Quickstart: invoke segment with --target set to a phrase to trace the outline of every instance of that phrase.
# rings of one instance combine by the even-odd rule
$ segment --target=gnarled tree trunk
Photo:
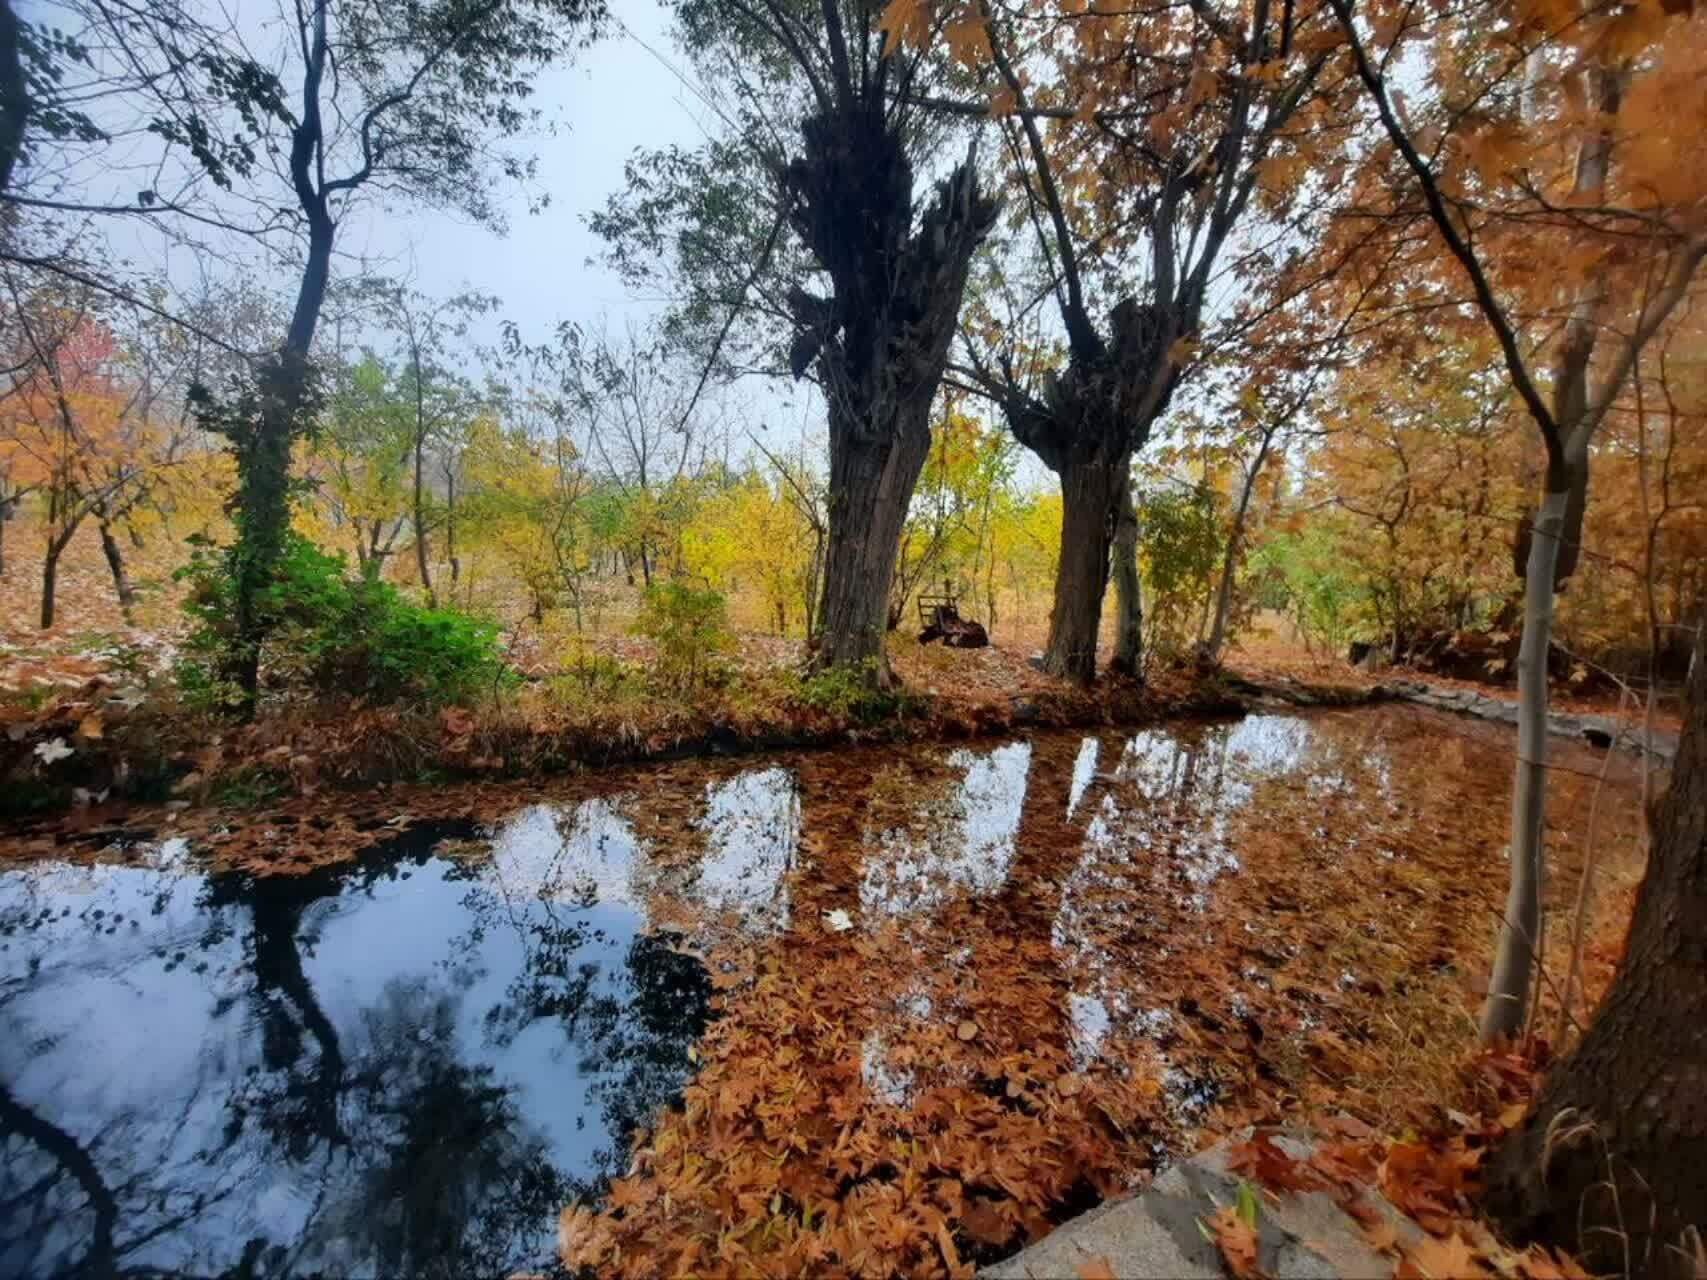
[[[1707,1229],[1707,664],[1698,664],[1691,680],[1689,711],[1670,787],[1654,813],[1652,849],[1631,922],[1625,959],[1580,1045],[1550,1072],[1524,1123],[1507,1138],[1490,1160],[1486,1210],[1520,1240],[1538,1239],[1579,1251],[1592,1271],[1649,1277],[1697,1277],[1688,1229]]]
[[[784,176],[791,224],[834,283],[833,296],[822,298],[796,287],[788,299],[798,329],[789,360],[797,377],[815,363],[829,408],[830,446],[829,531],[816,666],[863,666],[874,685],[890,678],[881,654],[888,598],[905,513],[929,450],[929,415],[945,368],[972,256],[994,222],[997,204],[980,195],[973,153],[942,184],[914,230],[912,170],[900,132],[886,121],[876,87],[873,102],[856,92],[803,124],[804,150]]]

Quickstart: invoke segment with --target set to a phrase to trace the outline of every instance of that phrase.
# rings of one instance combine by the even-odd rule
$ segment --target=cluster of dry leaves
[[[1267,1196],[1320,1192],[1328,1194],[1357,1224],[1370,1249],[1393,1260],[1396,1280],[1588,1280],[1588,1274],[1571,1258],[1536,1245],[1516,1251],[1497,1239],[1474,1215],[1472,1205],[1480,1166],[1489,1149],[1521,1119],[1535,1081],[1536,1059],[1505,1051],[1486,1050],[1465,1064],[1465,1072],[1478,1078],[1491,1102],[1505,1101],[1497,1116],[1453,1114],[1451,1124],[1402,1141],[1385,1138],[1351,1116],[1331,1116],[1320,1125],[1321,1137],[1301,1159],[1279,1145],[1271,1131],[1259,1129],[1230,1149],[1230,1169]],[[1239,1280],[1266,1280],[1260,1265],[1256,1219],[1261,1207],[1253,1195],[1250,1205],[1228,1205],[1205,1221],[1231,1274]],[[1375,1191],[1422,1231],[1401,1230],[1399,1222],[1371,1195]]]

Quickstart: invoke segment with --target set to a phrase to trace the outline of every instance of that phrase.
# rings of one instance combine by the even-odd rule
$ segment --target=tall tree
[[[291,448],[308,428],[316,404],[310,357],[332,274],[337,229],[356,201],[369,191],[462,210],[478,220],[501,225],[495,180],[527,178],[533,162],[508,145],[538,114],[528,105],[532,75],[599,29],[603,0],[431,0],[401,6],[378,0],[303,0],[266,15],[244,12],[242,28],[216,8],[163,0],[140,7],[114,0],[69,0],[93,42],[55,45],[59,66],[81,65],[99,92],[102,118],[119,122],[109,129],[84,118],[78,137],[93,147],[117,148],[139,129],[190,157],[162,167],[151,189],[116,196],[113,176],[94,165],[86,190],[65,191],[50,200],[10,192],[7,198],[51,211],[146,219],[180,234],[186,225],[270,242],[282,232],[292,238],[287,256],[299,273],[289,321],[275,346],[255,364],[247,387],[225,404],[209,404],[203,421],[231,437],[236,460],[233,647],[228,675],[238,689],[240,710],[253,711],[267,617],[261,599],[275,572],[289,518]],[[255,22],[284,34],[270,63],[248,52]],[[57,121],[59,130],[77,132],[79,121]],[[38,107],[30,118],[57,124]],[[204,196],[210,183],[219,196],[210,206]],[[108,62],[125,68],[114,80]]]
[[[975,63],[985,50],[996,84],[992,105],[1038,247],[1046,297],[1053,299],[1065,340],[1064,369],[1052,343],[1020,353],[1003,336],[989,352],[972,343],[969,375],[1000,405],[1015,436],[1059,477],[1063,500],[1061,547],[1045,668],[1082,684],[1094,678],[1099,622],[1133,454],[1143,447],[1181,382],[1204,323],[1229,238],[1259,190],[1283,205],[1303,168],[1304,135],[1291,132],[1328,59],[1320,43],[1300,40],[1302,30],[1319,37],[1320,20],[1303,7],[1257,4],[1250,11],[1204,3],[1155,12],[1090,12],[1060,23],[1054,5],[953,0],[941,14]],[[1136,592],[1128,592],[1127,618],[1136,616]],[[1134,628],[1127,625],[1125,649],[1134,645]]]
[[[886,610],[902,526],[930,444],[930,423],[973,254],[994,224],[996,205],[980,191],[974,153],[947,172],[928,201],[917,192],[916,167],[942,137],[921,114],[911,89],[944,72],[939,56],[896,44],[878,22],[876,0],[690,0],[680,8],[684,40],[702,67],[727,66],[731,127],[741,140],[714,146],[715,154],[743,168],[751,185],[733,190],[709,151],[695,158],[671,154],[637,160],[638,188],[594,224],[619,243],[668,245],[678,270],[700,281],[688,300],[702,322],[709,370],[739,312],[763,317],[794,378],[813,374],[826,403],[830,439],[829,528],[816,662],[864,669],[876,683],[890,680],[883,656]],[[732,275],[705,250],[721,228],[746,238],[753,252],[743,258],[724,237],[721,257],[760,264]],[[742,191],[763,193],[771,218],[737,213]]]
[[[1557,589],[1577,566],[1592,442],[1645,347],[1687,296],[1707,251],[1699,212],[1707,187],[1698,166],[1678,166],[1675,157],[1691,144],[1705,97],[1700,70],[1707,52],[1707,16],[1676,5],[1511,9],[1491,2],[1424,21],[1406,4],[1377,0],[1354,12],[1353,0],[1330,0],[1387,146],[1375,149],[1357,191],[1355,218],[1382,222],[1400,239],[1418,225],[1431,226],[1435,265],[1414,259],[1402,305],[1409,311],[1423,297],[1471,304],[1497,340],[1509,384],[1534,424],[1544,456],[1540,503],[1520,543],[1525,600],[1519,665],[1520,713],[1510,841],[1511,881],[1481,1030],[1487,1040],[1521,1033],[1527,1017],[1540,926],[1547,752],[1547,673]],[[1409,45],[1421,45],[1434,73],[1425,92],[1402,99],[1391,83]]]

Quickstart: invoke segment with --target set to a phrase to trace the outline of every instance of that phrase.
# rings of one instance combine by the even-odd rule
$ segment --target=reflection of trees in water
[[[575,1054],[588,1104],[596,1104],[610,1141],[592,1150],[593,1179],[570,1178],[573,1195],[592,1196],[621,1160],[621,1147],[632,1130],[645,1125],[680,1089],[687,1075],[686,1049],[704,1032],[711,990],[709,978],[699,960],[675,950],[680,938],[670,934],[637,934],[622,949],[616,921],[636,922],[627,911],[589,909],[574,911],[549,902],[533,902],[525,912],[503,911],[498,900],[476,889],[465,904],[481,923],[476,928],[511,927],[521,944],[523,960],[500,1000],[483,1015],[487,1042],[498,1049],[510,1048],[521,1034],[544,1021],[555,1024]]]
[[[263,1262],[289,1263],[294,1271],[449,1277],[501,1275],[522,1262],[536,1262],[542,1232],[566,1198],[565,1182],[554,1166],[546,1139],[524,1121],[509,1092],[487,1065],[469,1065],[460,1059],[457,1025],[461,999],[417,979],[389,982],[380,1001],[363,1009],[351,1041],[341,1107],[348,1143],[328,1154],[319,1207],[290,1254],[278,1245]]]
[[[0,1191],[0,1262],[9,1274],[36,1275],[52,1264],[62,1274],[106,1275],[114,1270],[118,1255],[116,1247],[117,1201],[88,1150],[62,1129],[18,1103],[4,1086],[0,1086]],[[88,1218],[88,1245],[81,1257],[59,1261],[43,1257],[68,1219]]]

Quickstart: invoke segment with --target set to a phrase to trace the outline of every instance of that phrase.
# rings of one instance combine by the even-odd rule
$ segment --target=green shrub
[[[731,645],[725,598],[721,593],[677,580],[654,584],[645,591],[642,608],[633,630],[656,643],[658,655],[655,671],[667,685],[679,688],[694,688],[719,670],[716,661]]]
[[[408,600],[387,582],[349,574],[343,557],[329,554],[294,533],[288,539],[273,583],[262,593],[260,603],[268,629],[261,665],[270,685],[328,695],[360,696],[376,702],[416,701],[438,705],[466,701],[493,691],[513,678],[498,652],[496,624],[452,610],[428,608]],[[193,585],[185,607],[197,623],[175,672],[181,692],[190,703],[210,708],[237,704],[237,692],[223,676],[235,635],[232,623],[234,595],[227,557],[202,544],[183,573]]]
[[[801,682],[799,696],[806,705],[840,719],[864,723],[870,723],[907,710],[907,700],[903,694],[875,689],[872,675],[876,660],[868,659],[861,665],[842,664],[816,671]]]

